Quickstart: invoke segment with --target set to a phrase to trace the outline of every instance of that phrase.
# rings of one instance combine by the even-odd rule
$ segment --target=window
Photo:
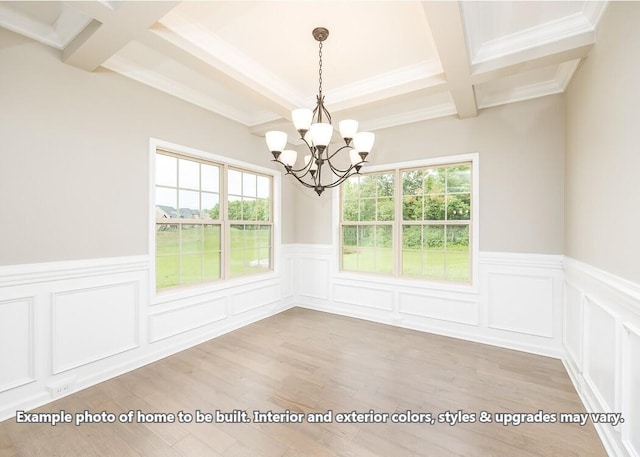
[[[177,286],[203,283],[248,274],[272,270],[272,177],[194,157],[184,156],[165,151],[158,150],[155,155],[155,214],[156,290]]]
[[[354,175],[343,184],[343,219],[342,232],[343,248],[342,265],[344,270],[360,271],[382,273],[392,273],[393,265],[392,241],[393,235],[395,176],[391,173],[365,175]]]
[[[397,167],[392,170],[353,176],[341,186],[341,270],[348,271],[381,273],[401,277],[470,283],[472,276],[473,187],[472,183],[473,161],[428,164],[421,166]]]
[[[232,276],[268,270],[271,264],[271,212],[270,197],[271,178],[233,169],[228,172],[229,181],[228,192],[228,218],[230,222],[230,253],[231,257],[230,272]]]

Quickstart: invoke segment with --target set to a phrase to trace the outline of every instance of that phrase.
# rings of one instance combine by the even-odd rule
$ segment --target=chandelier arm
[[[348,167],[348,168],[343,170],[336,167],[329,161],[327,161],[329,164],[330,168],[334,175],[341,177],[345,174],[350,172],[350,171],[356,167],[354,166],[359,164],[353,164]]]
[[[350,177],[357,173],[349,173],[340,178],[336,181],[328,185],[323,186],[326,188],[331,188],[336,187],[341,184],[345,181]]]
[[[333,153],[331,155],[327,154],[327,160],[330,160],[336,155],[343,150],[347,148],[353,149],[353,146],[348,145],[344,145],[338,149]]]
[[[306,168],[311,168],[307,165],[302,168],[298,169],[294,169],[292,168],[288,169],[286,164],[277,159],[273,159],[270,161],[278,163],[283,166],[286,172],[286,174],[290,174],[297,177],[296,173],[306,170],[306,172],[300,176],[302,178],[306,176],[309,172],[310,170]]]
[[[288,173],[286,174],[291,174],[294,178],[304,186],[308,188],[312,188],[316,187],[315,184],[310,184],[301,179],[302,178],[293,173]],[[302,176],[304,177],[306,174]]]
[[[350,164],[350,166],[346,169],[341,169],[333,165],[329,158],[329,159],[325,160],[329,163],[329,165],[332,171],[336,176],[340,176],[343,174],[348,173],[353,169],[361,165],[366,161],[362,160],[359,162]],[[339,149],[333,154],[330,156],[333,157],[341,150],[347,147],[348,146],[344,146]],[[357,174],[359,170],[356,170]]]
[[[301,175],[301,177],[307,176],[305,175],[308,174],[311,168],[311,159],[308,164],[299,169],[295,169],[291,168],[290,170],[287,170],[291,173],[299,173],[304,171],[304,174]]]

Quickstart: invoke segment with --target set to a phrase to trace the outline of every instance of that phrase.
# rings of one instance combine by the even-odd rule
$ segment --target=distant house
[[[175,208],[167,206],[161,205],[156,205],[156,220],[159,219],[176,218],[178,217],[178,213]]]
[[[178,210],[179,216],[180,218],[191,219],[196,219],[200,218],[200,212],[197,210],[192,209],[188,208],[181,208]]]

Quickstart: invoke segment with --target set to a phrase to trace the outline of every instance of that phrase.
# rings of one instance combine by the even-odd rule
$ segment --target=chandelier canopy
[[[313,36],[319,44],[319,86],[315,109],[297,109],[292,111],[292,122],[309,152],[304,158],[304,164],[296,169],[297,151],[285,148],[287,144],[287,133],[280,131],[267,131],[266,136],[266,143],[276,162],[280,163],[285,168],[286,172],[296,178],[301,184],[315,190],[319,197],[325,189],[338,186],[352,175],[359,172],[373,146],[375,135],[370,132],[358,132],[358,122],[350,119],[339,121],[339,130],[345,144],[332,153],[329,147],[333,134],[331,116],[324,104],[324,96],[322,90],[322,47],[329,34],[327,28],[319,27],[312,31]],[[338,154],[343,151],[348,152],[348,161],[343,159],[344,165],[336,164],[340,157]]]

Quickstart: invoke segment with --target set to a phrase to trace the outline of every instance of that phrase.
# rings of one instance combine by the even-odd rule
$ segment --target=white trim
[[[445,165],[468,162],[479,162],[479,153],[476,152],[472,153],[468,153],[453,155],[435,157],[416,160],[390,163],[384,164],[372,165],[366,164],[363,170],[371,173],[383,171],[388,171],[392,169],[417,168],[441,165]]]
[[[325,94],[329,104],[337,106],[336,112],[347,108],[350,100],[366,97],[370,98],[372,94],[385,91],[397,86],[401,86],[413,83],[419,83],[420,88],[424,88],[440,84],[441,82],[438,77],[443,74],[442,65],[438,59],[428,60],[424,60],[410,65],[380,74],[375,75],[364,79],[328,90]]]
[[[558,358],[562,357],[562,280],[563,276],[561,256],[537,254],[497,253],[480,252],[478,271],[479,276],[477,289],[424,281],[408,281],[381,275],[345,273],[338,271],[338,249],[333,245],[301,245],[287,245],[288,252],[294,257],[294,270],[301,270],[298,260],[303,257],[307,262],[314,262],[308,266],[319,273],[329,263],[329,278],[315,278],[324,284],[328,284],[328,293],[311,297],[308,293],[300,293],[301,281],[296,281],[293,302],[302,307],[460,338]],[[519,279],[510,286],[517,292],[517,285],[524,279],[529,287],[537,288],[540,279],[548,279],[552,285],[551,294],[542,294],[544,308],[549,311],[535,323],[520,322],[508,329],[498,329],[490,328],[486,317],[493,306],[486,279],[491,272],[512,273],[505,278],[509,286],[511,278]],[[335,286],[349,286],[357,291],[345,296],[335,290]],[[419,303],[424,303],[424,312],[413,313]],[[536,328],[545,329],[545,335],[536,334]],[[403,309],[403,302],[406,298],[410,300]]]
[[[54,375],[58,374],[119,354],[133,350],[140,347],[140,336],[139,313],[140,315],[139,285],[139,281],[123,281],[89,287],[72,289],[65,289],[64,291],[51,293],[51,344],[52,354],[51,358],[52,368],[52,372]],[[123,286],[129,286],[133,286],[134,311],[133,313],[134,317],[133,328],[134,326],[133,344],[103,353],[95,354],[88,358],[71,363],[64,366],[59,366],[56,355],[56,348],[58,344],[58,309],[60,297],[86,292],[97,291]]]
[[[507,266],[516,266],[538,268],[553,269],[562,270],[563,266],[563,255],[547,254],[521,253],[501,252],[481,251],[479,262],[484,265]]]
[[[0,4],[0,25],[12,31],[28,37],[59,50],[63,50],[93,19],[72,8],[65,8],[59,15],[53,25],[47,23],[6,5]]]
[[[28,344],[28,368],[27,376],[13,380],[0,386],[0,393],[19,387],[29,384],[36,381],[35,348],[35,324],[34,320],[35,316],[35,296],[27,296],[25,297],[17,297],[0,301],[0,307],[17,302],[26,302],[28,305],[28,334],[27,338]]]
[[[580,12],[538,25],[504,36],[484,42],[478,47],[471,57],[472,65],[476,65],[508,56],[533,50],[547,44],[554,44],[558,48],[564,40],[578,36],[585,36],[587,41],[593,43],[595,36],[594,26],[585,15]]]
[[[569,257],[563,257],[564,270],[574,270],[582,275],[586,275],[589,279],[602,284],[613,290],[621,293],[629,299],[634,301],[640,305],[640,284],[635,283],[625,279]],[[640,312],[640,306],[636,307],[631,306],[631,311]]]
[[[24,301],[23,313],[17,315],[25,336],[23,346],[28,348],[28,367],[22,359],[21,370],[3,384],[0,394],[0,421],[12,417],[17,410],[29,410],[52,401],[54,395],[52,389],[63,384],[70,386],[66,395],[101,382],[251,323],[288,309],[293,305],[293,299],[283,300],[280,285],[281,277],[274,273],[257,281],[250,281],[246,278],[226,283],[223,289],[211,290],[185,298],[176,297],[155,307],[151,306],[147,290],[149,263],[146,256],[134,256],[124,258],[83,260],[30,265],[3,266],[1,270],[0,303]],[[109,305],[111,287],[127,287],[126,295],[135,309],[122,307],[127,327],[127,341],[111,338],[92,349],[73,354],[63,360],[55,351],[56,333],[76,325],[80,328],[87,322],[68,312],[61,328],[55,329],[57,301],[70,294],[87,292],[94,299],[99,299],[103,308]],[[85,330],[80,345],[92,345],[91,335]],[[154,334],[150,321],[155,317],[161,325]],[[75,306],[83,306],[79,297]],[[256,292],[254,285],[265,288]],[[215,301],[203,309],[207,301]],[[208,322],[202,323],[202,315]],[[135,341],[135,347],[129,347]]]
[[[248,171],[252,171],[257,172],[275,177],[281,174],[274,169],[261,166],[235,159],[225,156],[182,145],[151,137],[150,140],[150,153],[155,153],[156,149],[160,149],[181,154],[185,154],[205,160],[224,163],[228,165],[246,169]],[[149,173],[154,173],[153,183],[155,186],[155,169],[151,169]]]
[[[580,302],[580,309],[574,311],[571,315],[567,313],[567,299],[565,294],[565,328],[570,325],[582,333],[580,352],[575,355],[565,340],[563,362],[578,393],[588,412],[627,412],[638,405],[630,405],[627,395],[637,387],[630,384],[630,370],[638,364],[631,360],[629,353],[629,339],[630,331],[640,335],[640,285],[566,256],[563,262],[566,285],[573,289]],[[638,430],[640,426],[638,417],[631,418],[624,416],[625,422],[615,427],[600,422],[594,425],[607,452],[611,455],[623,457],[639,457],[640,450],[634,449],[628,438],[631,430]],[[589,334],[590,325],[593,321],[593,310],[605,313],[610,316],[611,322],[607,332],[607,340],[613,348],[613,354],[608,351],[598,351],[603,335]],[[599,368],[599,372],[593,373],[594,367]],[[574,360],[579,354],[582,360]],[[608,368],[603,373],[603,366]],[[598,389],[605,389],[604,393]]]
[[[361,121],[361,128],[364,130],[376,130],[398,126],[416,122],[439,118],[457,114],[457,109],[453,101],[409,111],[403,111],[398,113],[386,115],[379,118]]]
[[[6,287],[24,284],[33,284],[58,280],[102,275],[119,272],[147,271],[149,264],[149,258],[145,255],[118,257],[91,259],[73,260],[53,262],[0,266],[0,287]]]
[[[627,371],[633,364],[638,370],[638,360],[632,362],[629,345],[632,335],[640,340],[640,328],[633,324],[628,323],[623,326],[622,335],[624,340],[622,350],[622,365],[623,369],[621,373],[621,405],[619,410],[623,413],[623,418],[627,411],[633,410],[633,405],[629,404],[627,395],[633,388],[638,389],[638,385],[632,385],[630,377]],[[631,457],[640,457],[640,448],[635,448],[631,442],[631,436],[639,437],[638,433],[632,430],[628,422],[625,422],[621,430],[621,436],[623,445]]]

